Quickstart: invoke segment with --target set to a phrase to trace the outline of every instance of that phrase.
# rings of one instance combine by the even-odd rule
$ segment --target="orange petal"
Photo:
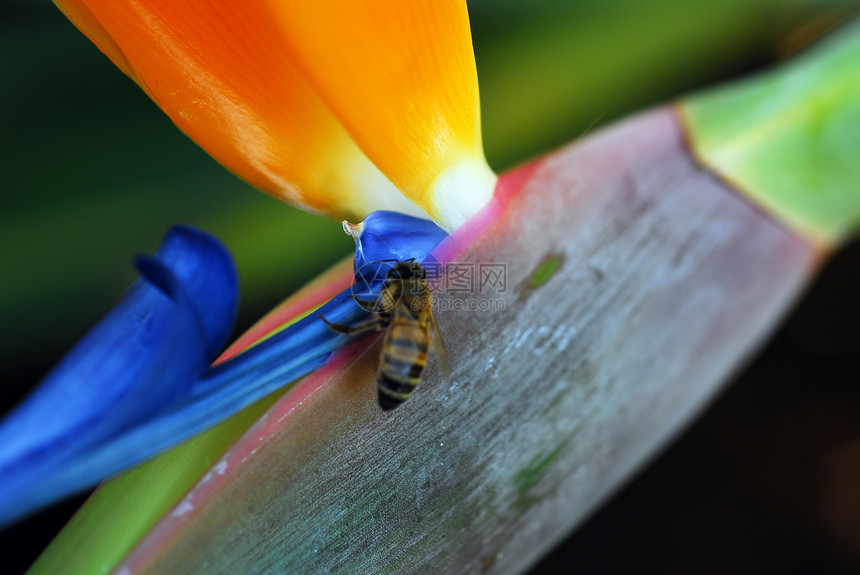
[[[170,117],[175,124],[226,167],[256,187],[307,209],[338,219],[360,220],[370,211],[381,208],[416,212],[366,157],[291,62],[282,30],[274,24],[267,6],[257,2],[231,2],[224,0],[149,0],[145,2],[110,0],[55,0],[59,8],[128,75],[133,78]]]
[[[481,142],[479,94],[466,5],[465,1],[431,0],[352,2],[329,0],[295,1],[267,0],[284,31],[298,66],[365,153],[398,188],[442,226],[451,230],[490,201],[496,178],[485,162]]]
[[[127,75],[140,84],[130,64],[126,59],[121,50],[89,10],[85,4],[84,0],[54,0],[55,4],[66,17],[109,57],[111,61]]]

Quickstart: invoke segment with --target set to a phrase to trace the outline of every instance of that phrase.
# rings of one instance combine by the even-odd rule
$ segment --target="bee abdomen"
[[[426,362],[426,351],[411,361],[396,357],[392,354],[383,354],[377,376],[378,392],[378,399],[380,407],[387,411],[395,408],[408,399],[417,385]]]

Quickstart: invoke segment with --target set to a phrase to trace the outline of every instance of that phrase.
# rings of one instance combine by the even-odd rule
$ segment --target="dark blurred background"
[[[165,116],[47,1],[5,0],[0,4],[0,134],[0,195],[0,360],[3,366],[0,411],[5,412],[21,398],[136,277],[129,261],[136,252],[153,252],[169,226],[187,222],[217,234],[233,251],[243,282],[239,331],[333,262],[351,252],[352,244],[336,223],[307,215],[253,190],[226,172],[172,126]],[[860,573],[860,305],[860,245],[856,242],[831,260],[810,292],[775,335],[696,424],[602,510],[532,571],[536,574],[574,571],[581,573]],[[779,61],[857,9],[858,2],[800,0],[638,1],[479,0],[469,2],[481,85],[485,146],[490,164],[499,171],[632,111]],[[0,533],[5,572],[23,572],[84,499],[80,497],[58,505]]]

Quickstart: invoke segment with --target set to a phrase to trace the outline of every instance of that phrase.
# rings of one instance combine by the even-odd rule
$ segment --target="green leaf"
[[[789,63],[769,73],[689,98],[681,104],[688,123],[691,145],[702,162],[739,188],[751,198],[793,228],[802,232],[827,247],[846,240],[860,226],[860,20],[856,20]]]

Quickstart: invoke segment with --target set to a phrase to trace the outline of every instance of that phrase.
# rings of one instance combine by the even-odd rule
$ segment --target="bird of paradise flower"
[[[461,3],[419,3],[407,8],[354,6],[337,31],[321,5],[305,8],[261,1],[238,10],[221,2],[157,2],[120,4],[93,2],[57,2],[61,9],[186,132],[223,164],[257,187],[303,208],[337,218],[362,220],[372,239],[358,233],[356,269],[374,260],[424,259],[446,234],[430,221],[398,214],[430,214],[451,230],[485,205],[496,182],[483,157],[477,101],[477,84],[465,6]],[[0,434],[5,440],[3,468],[10,478],[3,492],[6,522],[38,504],[74,491],[140,461],[212,425],[319,366],[343,341],[312,316],[208,374],[206,368],[229,335],[239,290],[229,258],[213,239],[182,227],[170,233],[157,257],[138,259],[142,278],[120,306],[84,339],[31,398],[6,420]],[[356,312],[344,293],[322,309],[340,322],[355,318]],[[372,101],[387,92],[396,105],[378,106]],[[359,37],[371,33],[378,41],[360,44]],[[373,62],[372,70],[358,71],[360,62]],[[46,426],[43,414],[56,414]]]

